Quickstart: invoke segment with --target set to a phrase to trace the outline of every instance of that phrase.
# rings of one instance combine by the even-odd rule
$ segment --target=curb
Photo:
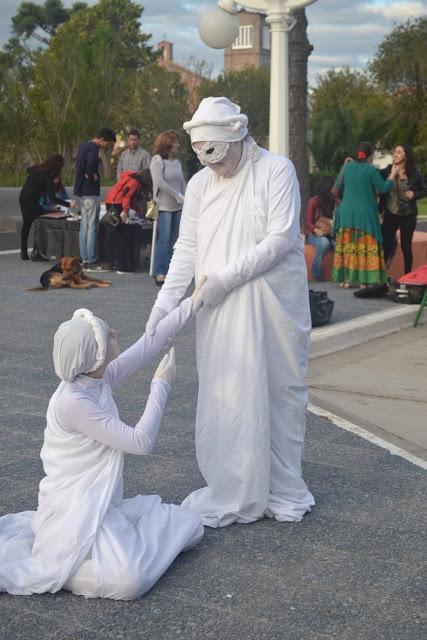
[[[417,305],[403,305],[396,309],[387,310],[365,315],[354,319],[314,330],[311,335],[310,354],[311,359],[323,356],[364,343],[370,340],[384,336],[412,326],[416,313]]]

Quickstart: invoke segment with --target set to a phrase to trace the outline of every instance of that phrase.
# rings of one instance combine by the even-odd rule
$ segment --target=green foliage
[[[425,155],[422,150],[427,148],[427,16],[416,19],[411,19],[401,25],[396,25],[381,43],[375,56],[368,67],[372,77],[378,84],[390,96],[392,122],[385,140],[385,145],[392,146],[404,142],[420,148],[420,154]]]
[[[45,0],[44,4],[40,5],[30,1],[22,2],[18,9],[17,15],[12,18],[12,28],[13,32],[17,37],[21,37],[26,40],[33,38],[47,45],[50,37],[54,34],[59,26],[67,21],[72,14],[83,9],[87,6],[85,2],[77,2],[69,9],[64,7],[62,0]],[[43,31],[42,35],[39,31]]]
[[[213,80],[207,79],[202,81],[198,89],[198,94],[201,99],[210,96],[226,96],[241,106],[243,112],[248,115],[250,126],[250,133],[260,145],[265,145],[268,138],[269,116],[269,70],[265,68],[255,68],[249,66],[240,71],[234,71],[226,73]]]
[[[135,125],[143,131],[144,142],[148,148],[152,147],[153,137],[163,129],[180,128],[187,115],[187,95],[178,75],[159,68],[156,63],[157,55],[148,44],[149,36],[141,31],[140,22],[143,9],[138,2],[131,0],[100,0],[92,7],[77,2],[68,12],[65,20],[59,0],[48,0],[42,5],[34,5],[39,8],[32,14],[33,3],[23,3],[18,11],[21,39],[34,34],[34,28],[42,29],[50,36],[46,47],[31,51],[15,35],[0,53],[0,142],[5,152],[0,160],[0,169],[8,172],[21,161],[21,166],[55,152],[63,153],[69,170],[77,145],[91,137],[104,125],[122,132]],[[23,16],[32,16],[33,22],[27,23],[26,32]],[[49,20],[40,13],[38,9],[45,11],[50,10]]]
[[[345,157],[352,154],[357,143],[362,140],[368,140],[375,145],[381,142],[390,126],[392,119],[388,106],[389,101],[386,95],[371,84],[362,73],[346,68],[338,71],[330,70],[318,78],[318,83],[311,96],[311,105],[309,125],[310,135],[310,148],[320,171],[338,171]]]
[[[419,93],[427,89],[427,15],[416,19],[410,19],[404,24],[396,25],[393,29],[382,41],[374,58],[369,65],[369,70],[377,81],[389,92],[393,93],[401,89],[402,85],[413,93]]]

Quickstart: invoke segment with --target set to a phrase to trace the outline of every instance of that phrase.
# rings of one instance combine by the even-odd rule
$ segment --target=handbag
[[[159,208],[156,199],[158,196],[160,189],[161,188],[157,188],[157,193],[156,191],[155,197],[147,202],[147,208],[145,217],[146,219],[156,221],[159,217]],[[165,167],[164,162],[162,157],[162,172],[164,178],[164,171]]]
[[[330,218],[321,215],[315,223],[314,228],[319,231],[321,236],[331,236],[333,227],[333,220]]]
[[[397,215],[404,216],[409,215],[413,213],[413,209],[410,203],[402,191],[401,181],[399,177],[397,179],[397,192],[399,208]]]
[[[107,206],[107,208],[106,212],[102,218],[101,223],[106,225],[112,228],[115,228],[121,224],[121,220],[120,216],[115,209],[111,208]]]
[[[148,200],[147,205],[145,217],[146,219],[155,221],[158,220],[159,215],[159,211],[158,204],[153,200]]]
[[[334,307],[334,301],[328,298],[327,291],[319,291],[309,289],[309,298],[310,310],[312,325],[314,327],[322,326],[329,323]]]

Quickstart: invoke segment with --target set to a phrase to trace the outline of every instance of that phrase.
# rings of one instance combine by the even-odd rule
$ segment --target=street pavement
[[[409,328],[349,349],[311,360],[309,375],[307,379],[312,402],[345,418],[392,443],[427,461],[427,395],[426,390],[427,368],[427,312],[416,328]]]
[[[200,546],[181,556],[159,582],[143,599],[127,603],[85,599],[65,592],[26,597],[0,595],[0,640],[113,640],[142,638],[146,640],[263,640],[424,640],[426,636],[425,611],[425,512],[426,472],[419,466],[341,428],[328,419],[309,412],[303,474],[316,499],[316,508],[298,524],[281,524],[267,519],[251,525],[236,525],[220,530],[207,529]],[[70,317],[75,308],[86,306],[117,328],[122,349],[138,338],[142,332],[157,291],[145,271],[132,276],[111,275],[111,289],[28,292],[24,289],[36,286],[45,265],[20,261],[18,255],[0,255],[0,283],[2,296],[0,369],[2,384],[0,408],[0,514],[36,508],[37,487],[43,473],[39,457],[48,401],[57,384],[51,360],[53,335],[59,323]],[[193,320],[176,339],[178,373],[154,452],[146,458],[125,456],[125,495],[157,493],[166,501],[178,503],[202,482],[194,455],[194,423],[197,386]],[[115,395],[122,419],[134,425],[141,414],[159,358],[120,388]],[[350,317],[352,294],[347,291],[336,311]]]

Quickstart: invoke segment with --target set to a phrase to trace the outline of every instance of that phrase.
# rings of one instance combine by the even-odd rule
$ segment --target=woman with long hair
[[[154,274],[156,284],[162,287],[168,270],[174,245],[178,237],[180,220],[186,185],[181,163],[177,156],[180,148],[179,138],[176,131],[171,130],[159,134],[154,143],[154,153],[150,167],[153,183],[153,194],[159,209],[158,232],[155,257]]]
[[[64,159],[62,155],[58,154],[50,155],[42,164],[32,166],[27,169],[28,175],[25,183],[20,193],[19,200],[23,221],[21,233],[21,260],[28,260],[27,245],[29,233],[33,222],[36,218],[45,213],[40,202],[41,198],[46,194],[49,199],[53,203],[68,207],[70,206],[70,202],[57,196],[54,179],[60,179],[62,169],[64,165]],[[47,260],[39,252],[35,245],[31,257],[31,261],[42,261]]]
[[[333,220],[333,216],[336,204],[336,200],[332,192],[335,180],[331,177],[322,177],[318,184],[316,195],[310,198],[308,202],[305,224],[305,235],[307,244],[311,245],[315,247],[315,253],[312,264],[312,272],[315,279],[322,280],[322,260],[325,254],[334,248],[334,241],[332,237]]]
[[[388,193],[397,174],[397,168],[393,165],[389,178],[384,180],[379,171],[373,164],[374,147],[368,142],[363,142],[358,145],[355,160],[346,164],[342,173],[342,200],[336,211],[334,230],[336,243],[332,279],[347,289],[352,285],[358,285],[362,290],[368,286],[386,282],[386,277],[383,247],[376,193]]]
[[[416,226],[418,212],[417,207],[417,200],[426,196],[427,192],[423,177],[416,167],[412,147],[408,144],[400,144],[395,147],[393,158],[393,164],[397,167],[398,172],[391,189],[381,200],[381,210],[384,215],[382,229],[384,241],[384,253],[386,265],[390,263],[394,253],[396,231],[400,229],[400,242],[404,260],[405,273],[412,271],[412,239]],[[390,171],[391,164],[384,170],[384,174]]]

